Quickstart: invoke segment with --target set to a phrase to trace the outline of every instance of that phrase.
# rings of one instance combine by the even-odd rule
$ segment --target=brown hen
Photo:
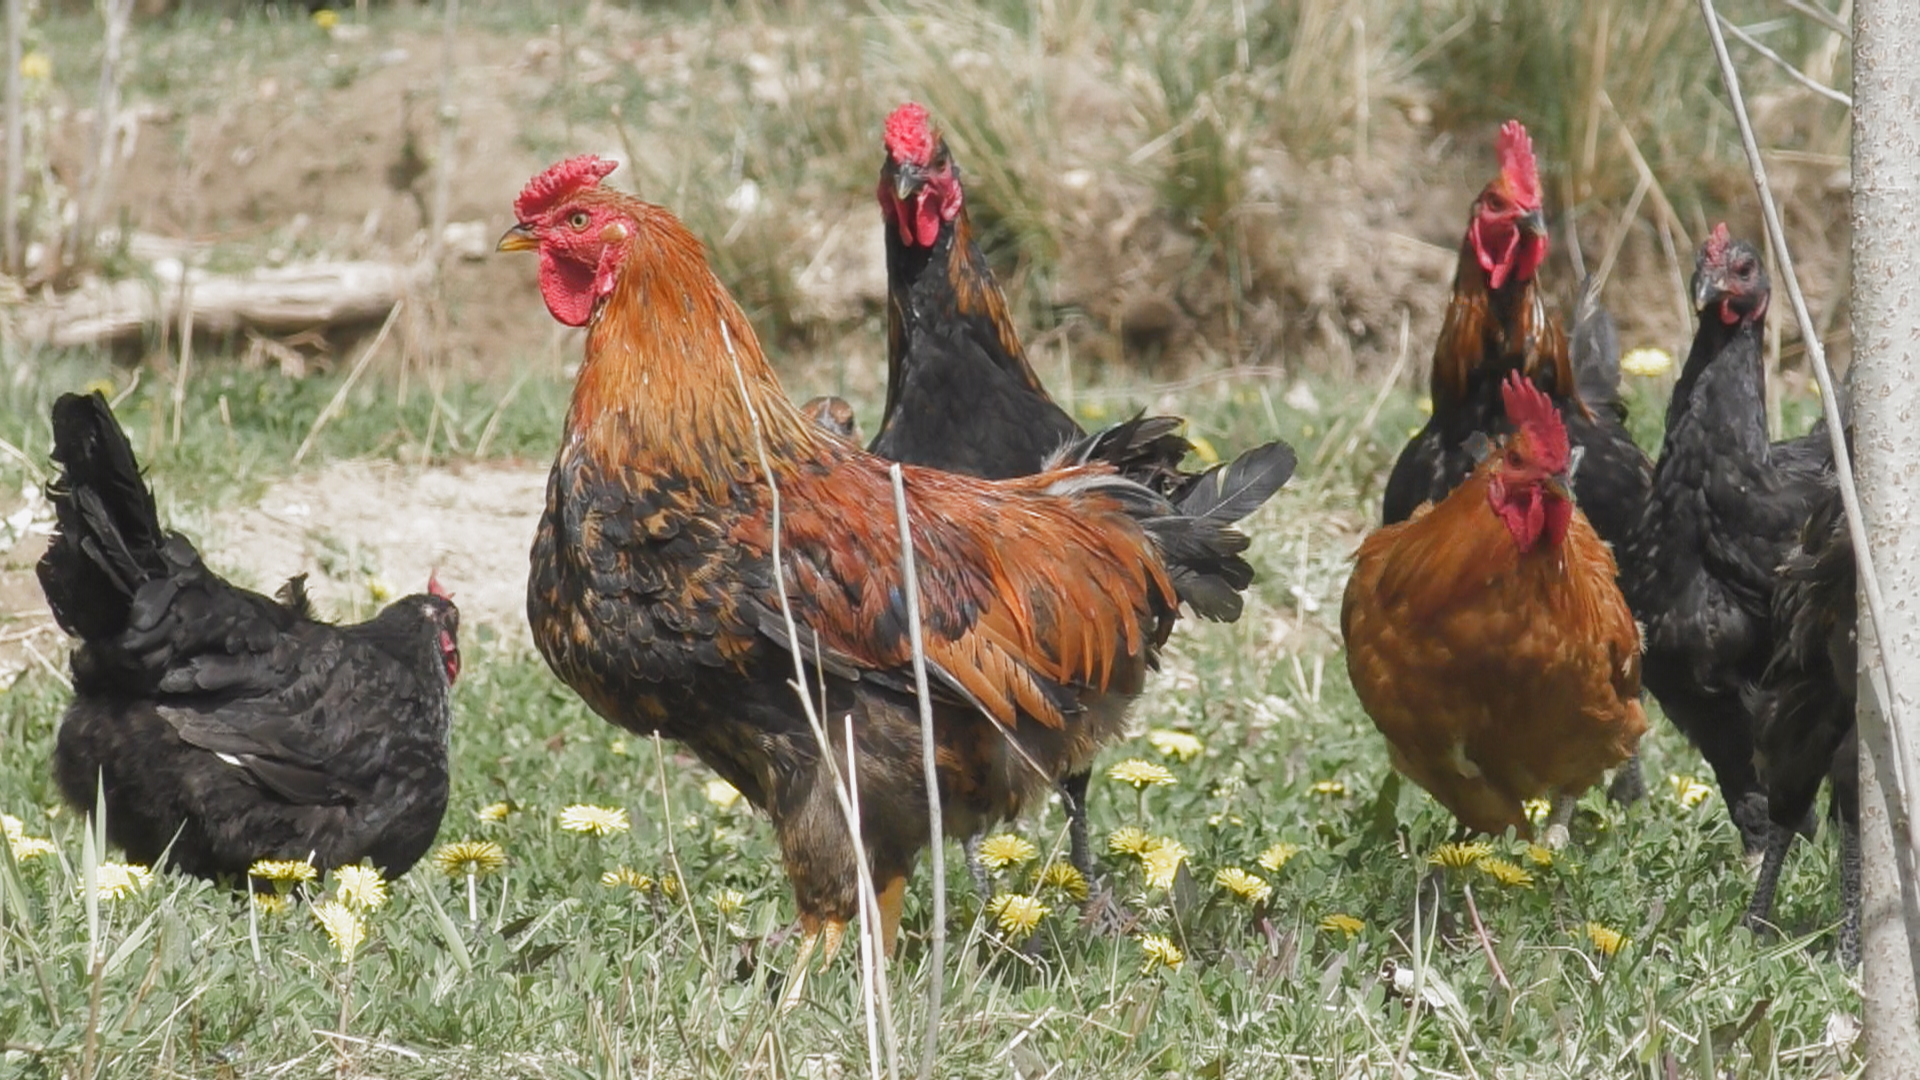
[[[1349,673],[1363,705],[1389,743],[1393,766],[1430,792],[1467,827],[1491,833],[1529,829],[1523,802],[1551,794],[1557,806],[1549,842],[1564,842],[1564,820],[1574,798],[1634,752],[1647,723],[1640,705],[1640,636],[1616,583],[1613,557],[1571,500],[1571,454],[1565,428],[1549,396],[1515,372],[1503,385],[1504,407],[1516,431],[1447,497],[1404,522],[1379,528],[1361,545],[1341,613]]]

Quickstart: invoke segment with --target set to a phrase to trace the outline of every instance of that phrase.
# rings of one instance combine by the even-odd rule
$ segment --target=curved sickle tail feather
[[[1180,477],[1163,499],[1125,481],[1102,485],[1125,505],[1156,543],[1178,596],[1200,616],[1217,621],[1236,621],[1244,608],[1242,593],[1253,581],[1253,569],[1242,556],[1250,543],[1245,533],[1233,526],[1275,495],[1293,475],[1297,462],[1295,451],[1283,441],[1273,441],[1193,476],[1175,472],[1179,457],[1166,461],[1171,439],[1186,448],[1187,442],[1173,431],[1180,421],[1164,417],[1138,417],[1064,446],[1046,467],[1099,461],[1113,465],[1127,478],[1161,488],[1139,474],[1139,462],[1168,462],[1154,474]]]

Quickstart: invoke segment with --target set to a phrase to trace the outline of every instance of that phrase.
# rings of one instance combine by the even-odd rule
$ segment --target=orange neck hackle
[[[613,461],[649,455],[717,501],[731,485],[759,478],[762,448],[773,461],[813,456],[830,443],[795,407],[781,387],[746,316],[710,270],[702,245],[669,211],[627,195],[602,189],[595,196],[623,209],[633,226],[614,271],[614,282],[589,323],[585,360],[578,374],[568,416],[568,430],[594,454]]]

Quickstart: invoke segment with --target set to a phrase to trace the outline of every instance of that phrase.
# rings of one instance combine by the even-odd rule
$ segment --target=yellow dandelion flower
[[[741,793],[724,779],[715,778],[708,781],[705,785],[704,791],[706,800],[711,804],[721,809],[730,809],[741,799]]]
[[[608,746],[609,752],[617,756],[630,756],[630,749],[626,740],[617,738],[610,740]]]
[[[315,918],[325,932],[331,944],[343,961],[351,960],[365,939],[366,927],[363,918],[346,904],[329,900],[316,905],[312,909]]]
[[[46,81],[51,79],[53,69],[51,61],[45,54],[36,50],[23,55],[19,65],[19,73],[25,81]]]
[[[23,836],[17,839],[9,839],[8,842],[16,862],[23,862],[40,856],[53,854],[58,848],[49,840],[41,838]]]
[[[1698,806],[1712,795],[1714,789],[1690,776],[1672,775],[1668,778],[1675,798],[1682,806],[1690,809]]]
[[[656,884],[659,891],[662,895],[670,898],[678,896],[681,888],[681,882],[676,876],[668,874],[659,878]]]
[[[318,879],[318,871],[310,862],[302,860],[259,860],[252,864],[248,872],[250,877],[272,882],[278,885],[289,885],[313,882]]]
[[[478,810],[475,815],[479,821],[489,824],[496,824],[504,822],[511,814],[517,811],[517,807],[510,801],[503,800],[492,803]]]
[[[995,919],[1002,932],[1017,939],[1026,938],[1051,910],[1036,897],[1022,894],[1000,894],[987,904],[987,914]]]
[[[1310,789],[1312,793],[1327,796],[1335,797],[1345,795],[1348,789],[1345,783],[1336,779],[1329,779],[1315,782]]]
[[[1043,888],[1056,890],[1075,901],[1084,901],[1089,893],[1089,884],[1081,871],[1069,863],[1055,861],[1046,865],[1038,876],[1038,885]]]
[[[1109,779],[1130,785],[1137,790],[1143,790],[1148,787],[1171,785],[1175,783],[1174,775],[1162,765],[1138,759],[1130,759],[1115,765],[1108,770]]]
[[[1178,970],[1184,962],[1185,958],[1183,951],[1169,938],[1159,935],[1143,935],[1138,940],[1143,952],[1144,962],[1140,973],[1145,974],[1161,967],[1174,971]]]
[[[743,892],[737,889],[728,888],[716,895],[713,900],[714,906],[723,915],[731,915],[741,910],[744,906],[746,897]]]
[[[1550,801],[1545,799],[1531,799],[1523,802],[1523,811],[1531,824],[1537,827],[1543,824],[1551,813],[1552,807]]]
[[[447,877],[487,876],[502,869],[507,861],[507,855],[499,844],[489,841],[463,841],[440,846],[432,855],[434,867]]]
[[[1260,903],[1271,897],[1272,887],[1265,880],[1238,867],[1229,867],[1221,870],[1215,875],[1215,884],[1249,903]]]
[[[1144,878],[1148,888],[1167,889],[1172,888],[1179,867],[1188,855],[1188,850],[1177,840],[1168,838],[1157,840],[1141,857]]]
[[[0,814],[0,829],[8,840],[18,840],[25,836],[24,824],[22,820],[11,815]]]
[[[1001,870],[1023,865],[1037,857],[1036,845],[1012,833],[999,833],[987,838],[979,844],[978,853],[980,861],[990,869]]]
[[[395,595],[394,590],[390,583],[377,576],[369,575],[367,579],[367,588],[371,600],[377,603],[385,603]]]
[[[1450,869],[1466,869],[1491,856],[1493,852],[1492,846],[1484,841],[1444,843],[1430,853],[1427,860],[1429,864]]]
[[[1673,356],[1661,348],[1643,347],[1630,350],[1620,359],[1620,369],[1626,374],[1643,377],[1651,377],[1666,374],[1672,370],[1674,363]]]
[[[1083,418],[1094,421],[1104,420],[1109,414],[1107,407],[1099,401],[1082,401],[1079,406],[1079,412]]]
[[[1433,411],[1433,401],[1431,396],[1423,395],[1416,401],[1416,406],[1423,415],[1431,415]]]
[[[332,9],[323,8],[313,12],[311,17],[315,26],[323,30],[331,30],[339,24],[339,13]]]
[[[152,880],[152,872],[144,866],[107,862],[99,865],[97,869],[97,893],[101,900],[119,900],[145,888]]]
[[[626,887],[643,893],[652,891],[655,885],[654,878],[623,865],[602,874],[601,879],[602,885],[611,888]]]
[[[384,905],[388,899],[387,884],[378,871],[367,866],[351,865],[337,868],[334,872],[335,881],[334,886],[335,897],[339,902],[360,910],[371,911]]]
[[[1270,845],[1258,858],[1258,864],[1270,872],[1278,872],[1293,858],[1302,851],[1300,845],[1283,842]]]
[[[1148,742],[1163,755],[1183,763],[1191,760],[1203,751],[1204,745],[1200,739],[1189,733],[1166,729],[1153,729],[1147,735]]]
[[[252,901],[255,907],[261,914],[271,916],[283,914],[289,910],[291,903],[287,895],[276,892],[261,893],[257,892],[252,894]]]
[[[1196,457],[1208,465],[1214,465],[1219,463],[1220,459],[1218,452],[1204,436],[1192,435],[1188,440]]]
[[[1320,920],[1318,927],[1321,931],[1332,932],[1339,932],[1350,938],[1359,933],[1366,926],[1362,921],[1352,916],[1342,913],[1335,913],[1327,916]]]
[[[564,830],[586,834],[597,837],[605,837],[617,832],[627,831],[630,827],[627,811],[623,808],[610,808],[584,804],[572,804],[562,809],[560,816],[560,827]]]
[[[1141,828],[1134,826],[1126,826],[1114,831],[1108,837],[1108,851],[1112,854],[1142,856],[1154,845],[1154,839]]]
[[[1554,852],[1538,843],[1529,843],[1526,848],[1526,857],[1534,864],[1543,867],[1553,866],[1554,861]]]
[[[1476,864],[1477,868],[1501,885],[1508,887],[1530,887],[1535,883],[1531,873],[1514,863],[1503,859],[1488,857],[1479,860]]]
[[[1618,931],[1612,929],[1598,922],[1589,922],[1585,926],[1586,934],[1596,950],[1604,956],[1610,957],[1616,954],[1630,940]]]

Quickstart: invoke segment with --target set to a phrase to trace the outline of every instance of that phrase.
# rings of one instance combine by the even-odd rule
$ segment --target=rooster
[[[1755,714],[1756,769],[1768,802],[1771,830],[1747,915],[1749,926],[1769,922],[1780,872],[1797,831],[1805,824],[1822,781],[1831,782],[1831,817],[1837,822],[1841,840],[1839,959],[1848,970],[1858,964],[1861,890],[1858,753],[1855,725],[1857,684],[1856,575],[1853,546],[1835,474],[1827,473],[1810,517],[1781,568],[1772,603],[1774,650],[1760,684],[1746,694]],[[1817,428],[1810,438],[1826,439],[1825,430]],[[1802,442],[1811,452],[1819,443]]]
[[[1613,556],[1575,505],[1569,487],[1573,453],[1555,401],[1516,371],[1501,385],[1504,413],[1516,430],[1445,499],[1367,537],[1346,588],[1341,618],[1349,672],[1361,702],[1388,742],[1393,766],[1429,791],[1468,828],[1493,833],[1530,829],[1523,802],[1551,793],[1554,803],[1549,845],[1565,843],[1565,823],[1576,796],[1633,754],[1647,723],[1640,704],[1639,633],[1617,586]]]
[[[1030,475],[1048,467],[1058,454],[1109,461],[1123,474],[1159,491],[1179,506],[1205,475],[1185,473],[1178,468],[1192,446],[1177,433],[1178,418],[1139,419],[1091,437],[1050,397],[1029,364],[1003,294],[973,236],[959,167],[924,106],[908,101],[888,116],[884,126],[884,157],[876,193],[883,219],[888,271],[888,392],[880,430],[868,450],[888,459],[993,479]],[[1059,781],[1069,825],[1070,861],[1090,880],[1095,879],[1085,820],[1090,773],[1078,771]],[[1292,455],[1284,443],[1271,443],[1248,452],[1240,462],[1291,471]],[[969,866],[984,892],[987,883],[969,839]]]
[[[1778,569],[1796,543],[1828,466],[1824,431],[1786,443],[1768,443],[1762,342],[1771,289],[1758,251],[1719,224],[1698,252],[1691,289],[1700,324],[1669,404],[1665,438],[1643,518],[1624,546],[1622,586],[1646,636],[1645,682],[1668,716],[1709,762],[1748,853],[1763,851],[1770,833],[1767,798],[1754,768],[1755,699],[1746,691],[1759,682],[1775,649],[1772,608]]]
[[[449,694],[460,669],[457,610],[436,580],[359,625],[334,626],[312,618],[301,577],[288,582],[278,601],[231,585],[206,567],[188,539],[164,530],[125,435],[101,395],[66,395],[53,406],[54,459],[62,472],[50,490],[58,525],[37,574],[61,628],[81,640],[72,657],[73,701],[58,730],[53,766],[59,787],[75,808],[91,813],[103,783],[107,836],[137,862],[151,864],[165,854],[172,867],[200,877],[241,881],[256,859],[310,859],[319,870],[369,860],[391,878],[405,872],[425,853],[435,837],[448,797]]]
[[[1547,255],[1549,243],[1536,158],[1524,126],[1511,120],[1501,128],[1497,146],[1500,171],[1475,200],[1460,250],[1452,296],[1431,363],[1432,417],[1399,456],[1389,476],[1383,507],[1384,524],[1403,522],[1423,503],[1440,501],[1475,469],[1468,445],[1475,434],[1496,438],[1513,429],[1502,408],[1501,386],[1510,372],[1519,371],[1554,400],[1572,442],[1584,455],[1574,486],[1580,507],[1602,539],[1619,550],[1638,519],[1650,482],[1650,464],[1624,427],[1624,409],[1617,397],[1617,366],[1609,370],[1604,347],[1583,349],[1578,370],[1559,319],[1547,312],[1536,274]],[[1585,328],[1604,334],[1597,320],[1605,317],[1589,289],[1583,289],[1582,311],[1590,315],[1575,326],[1577,339]]]
[[[600,185],[616,164],[587,155],[557,164],[526,185],[500,249],[538,251],[542,297],[556,320],[587,329],[587,339],[532,556],[528,609],[535,642],[554,672],[610,723],[680,740],[771,818],[801,921],[800,973],[820,943],[830,959],[857,907],[858,852],[864,850],[879,895],[879,941],[893,951],[908,874],[930,838],[899,544],[887,463],[816,427],[784,395],[743,312],[710,271],[702,246],[670,212]],[[962,838],[1012,814],[1115,737],[1184,600],[1208,611],[1247,578],[1246,537],[1230,526],[1276,491],[1286,474],[1231,471],[1177,511],[1160,496],[1095,462],[996,483],[917,467],[903,467],[919,581],[945,829]],[[853,750],[860,844],[845,824],[839,776]],[[817,701],[824,731],[808,717]]]

